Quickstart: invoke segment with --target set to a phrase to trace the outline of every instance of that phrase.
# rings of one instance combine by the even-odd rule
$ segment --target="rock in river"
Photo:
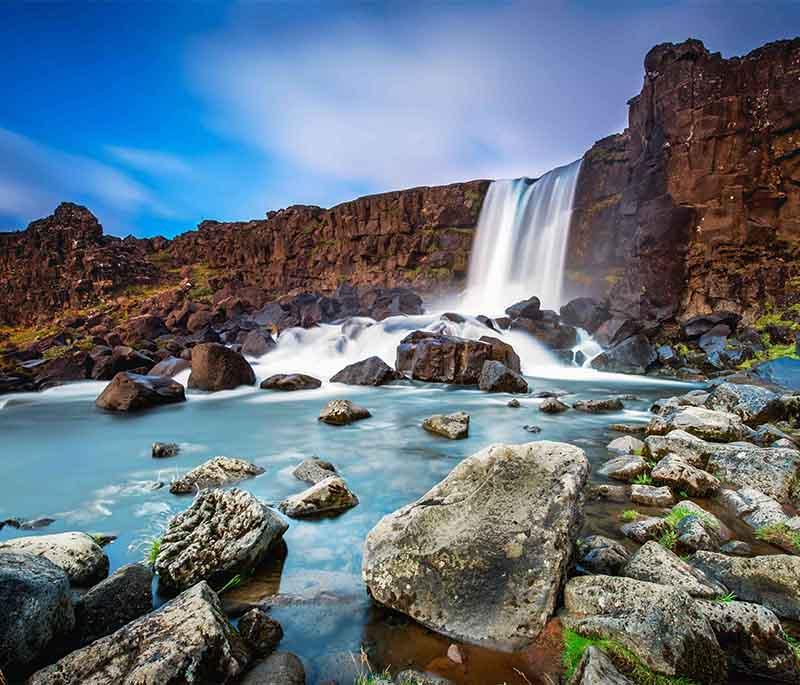
[[[350,490],[343,479],[335,475],[331,476],[313,485],[302,492],[291,496],[282,501],[279,506],[280,511],[293,518],[301,518],[326,513],[340,512],[358,505],[358,498]]]
[[[332,425],[345,425],[363,419],[369,418],[371,414],[366,408],[359,406],[348,400],[331,400],[323,409],[318,418],[325,423]]]
[[[18,552],[46,558],[65,571],[72,585],[87,588],[108,576],[109,562],[107,555],[91,536],[80,532],[67,532],[57,534],[16,538],[0,543],[0,552]]]
[[[286,391],[292,391],[314,389],[321,387],[321,381],[309,375],[299,374],[276,374],[269,377],[260,383],[260,388],[263,389]]]
[[[165,376],[149,376],[141,375],[130,372],[118,372],[97,398],[95,403],[98,408],[110,411],[128,412],[141,410],[160,405],[186,401],[184,388],[181,384]]]
[[[153,458],[167,458],[176,456],[179,452],[180,449],[178,444],[174,443],[170,443],[154,442],[151,451]]]
[[[379,357],[373,356],[364,360],[348,365],[333,376],[331,382],[353,385],[378,386],[394,381],[403,377]]]
[[[192,348],[192,371],[188,381],[188,388],[210,391],[215,391],[231,389],[244,385],[253,385],[256,380],[255,374],[251,366],[241,354],[218,343],[201,343]]]
[[[174,494],[189,494],[206,488],[219,487],[237,482],[263,473],[264,469],[256,465],[241,459],[222,456],[217,456],[196,467],[181,477],[172,482],[170,486],[170,492]]]
[[[127,624],[114,633],[98,640],[38,672],[30,680],[28,685],[74,685],[112,683],[229,683],[236,681],[248,665],[249,655],[246,645],[222,612],[217,596],[206,583],[199,583],[156,611]]]
[[[555,414],[564,412],[568,410],[569,406],[557,398],[555,397],[548,397],[543,400],[539,406],[539,411],[549,414]]]
[[[300,480],[313,484],[326,479],[333,475],[338,475],[335,466],[329,462],[315,457],[311,457],[300,463],[293,471],[293,475]]]
[[[528,392],[528,386],[527,382],[520,374],[505,366],[502,362],[491,360],[487,360],[483,365],[479,380],[479,388],[484,391],[490,392],[521,393],[523,394]]]
[[[201,491],[189,508],[172,519],[163,537],[155,566],[161,584],[170,589],[181,590],[189,587],[201,580],[207,580],[215,585],[224,583],[235,574],[249,571],[265,558],[273,544],[281,538],[289,526],[284,519],[249,493],[234,488],[230,490],[213,489]]]
[[[0,663],[8,676],[24,676],[45,655],[50,644],[67,636],[73,629],[75,620],[68,578],[63,570],[45,558],[9,551],[0,551]]]
[[[432,415],[423,421],[422,427],[427,431],[449,439],[463,439],[468,437],[469,424],[470,418],[468,414],[464,412],[457,412],[447,415]]]
[[[587,400],[582,400],[576,401],[573,405],[574,409],[590,413],[595,413],[621,411],[624,407],[623,402],[618,398],[603,398],[605,399]]]
[[[383,518],[368,535],[363,558],[363,578],[374,600],[407,614],[432,629],[460,640],[494,646],[506,650],[522,649],[536,640],[554,609],[570,563],[574,542],[582,521],[583,491],[590,467],[583,451],[572,445],[543,441],[517,445],[493,445],[460,462],[445,479],[416,501]]]
[[[266,659],[255,664],[242,680],[240,685],[306,685],[306,674],[302,663],[296,655],[288,652],[275,652]]]

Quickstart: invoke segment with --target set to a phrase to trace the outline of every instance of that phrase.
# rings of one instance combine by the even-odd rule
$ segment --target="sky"
[[[579,157],[597,140],[626,127],[627,101],[642,88],[644,54],[655,44],[695,37],[726,57],[745,54],[763,43],[800,34],[800,1],[568,2],[530,0],[526,2],[261,2],[0,2],[0,230],[17,230],[46,215],[62,200],[88,205],[111,235],[170,236],[195,227],[202,219],[237,220],[263,217],[265,212],[294,204],[329,206],[369,193],[482,178],[534,177]]]

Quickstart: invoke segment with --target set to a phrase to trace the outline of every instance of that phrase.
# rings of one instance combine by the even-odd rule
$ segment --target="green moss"
[[[679,343],[674,346],[675,353],[682,357],[686,357],[689,355],[690,351],[688,347],[685,343]]]
[[[775,359],[786,357],[794,359],[800,359],[796,352],[796,346],[793,342],[788,344],[775,344],[777,345],[768,344],[764,351],[756,353],[753,359],[747,360],[742,363],[738,366],[739,369],[746,370],[761,362],[774,360]]]
[[[789,528],[783,523],[774,523],[760,528],[755,532],[758,539],[780,547],[788,551],[793,550],[795,553],[800,554],[800,531],[796,531]]]
[[[633,482],[634,484],[643,485],[652,485],[653,480],[650,474],[644,473],[636,477]]]
[[[728,603],[732,602],[736,600],[736,596],[733,592],[728,592],[728,593],[720,595],[714,598],[714,602],[715,601],[722,603]]]
[[[708,514],[696,511],[685,506],[679,504],[671,510],[669,514],[663,518],[669,527],[674,530],[681,521],[688,516],[695,516],[699,519],[706,525],[715,529],[720,525],[715,518]]]
[[[640,513],[635,510],[630,509],[622,512],[620,517],[622,521],[627,522],[635,521],[638,517]]]

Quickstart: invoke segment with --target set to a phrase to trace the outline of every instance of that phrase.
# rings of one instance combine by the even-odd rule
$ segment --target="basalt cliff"
[[[577,188],[567,258],[568,294],[607,298],[610,308],[642,320],[681,321],[695,315],[725,309],[752,319],[768,305],[784,306],[796,302],[800,278],[800,39],[770,43],[743,57],[725,59],[696,40],[656,46],[646,55],[644,87],[629,103],[629,126],[624,132],[599,141],[585,155]],[[173,240],[107,237],[88,209],[67,203],[21,232],[0,234],[0,325],[20,327],[53,320],[54,315],[77,312],[138,293],[149,294],[181,284],[218,302],[245,290],[258,307],[271,299],[306,291],[330,294],[343,284],[359,287],[411,287],[423,293],[460,287],[466,274],[473,237],[488,180],[419,188],[365,197],[327,209],[299,205],[268,214],[264,219],[233,223],[206,221]]]

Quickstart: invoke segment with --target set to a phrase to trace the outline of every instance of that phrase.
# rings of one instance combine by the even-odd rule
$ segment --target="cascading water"
[[[534,182],[526,178],[496,181],[491,184],[483,204],[469,268],[467,289],[462,307],[467,311],[497,316],[511,303],[535,295],[541,300],[543,308],[556,308],[561,305],[563,274],[574,195],[582,159],[552,170]]]

